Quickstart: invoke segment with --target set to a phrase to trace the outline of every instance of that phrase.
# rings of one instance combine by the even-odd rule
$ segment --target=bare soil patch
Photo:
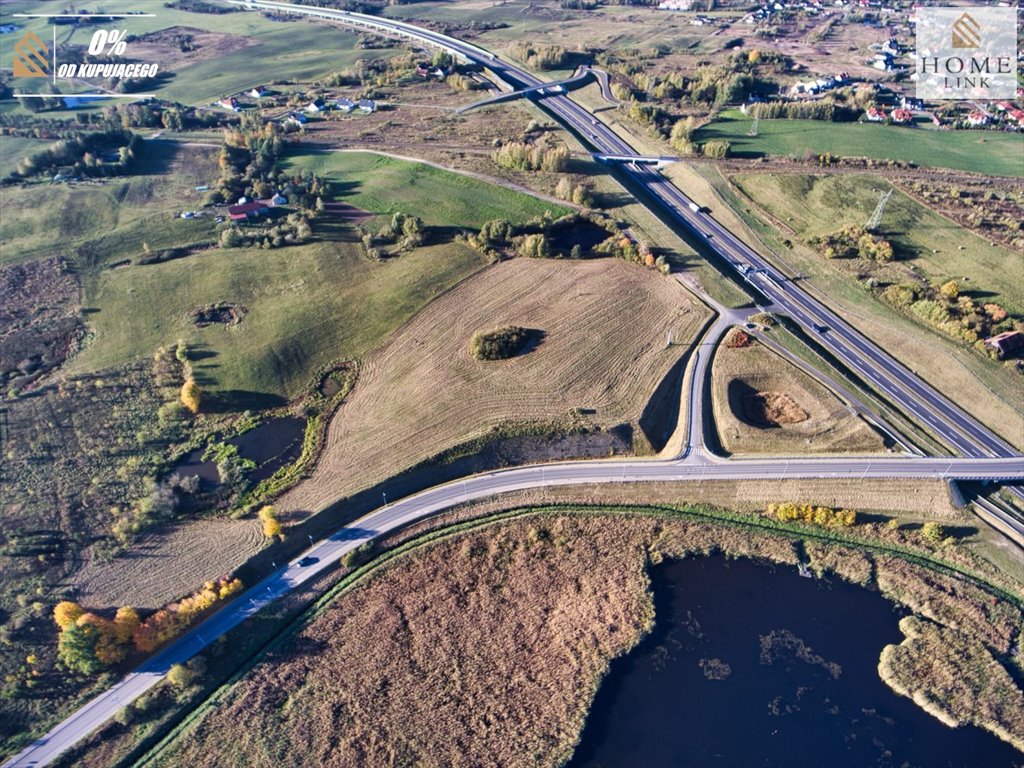
[[[768,427],[799,423],[809,418],[809,414],[788,394],[779,392],[757,392],[743,396],[743,406],[746,420],[755,426]]]
[[[716,351],[712,371],[712,404],[720,445],[728,453],[782,453],[786,454],[825,453],[861,453],[884,452],[885,446],[883,438],[830,391],[811,377],[760,343],[738,348],[723,345]]]
[[[247,309],[241,305],[228,302],[218,302],[218,303],[195,308],[189,312],[189,321],[195,326],[200,328],[215,324],[230,326],[238,325],[247,313]]]
[[[161,70],[177,70],[192,64],[227,55],[243,49],[261,44],[257,38],[211,31],[185,26],[173,26],[140,36],[131,42],[131,53],[133,58],[141,61],[159,61]]]
[[[322,509],[341,498],[382,481],[466,441],[485,436],[497,426],[511,422],[564,420],[573,409],[586,409],[589,419],[606,428],[625,423],[636,424],[649,398],[680,356],[705,316],[675,281],[618,260],[566,261],[517,259],[497,264],[462,283],[423,310],[363,363],[356,386],[337,412],[329,428],[325,449],[311,478],[278,500],[279,509],[296,519]],[[545,339],[528,354],[497,361],[477,361],[470,352],[470,341],[476,330],[504,325],[546,329]],[[666,349],[665,339],[670,330],[676,344]]]
[[[16,264],[0,268],[0,385],[5,391],[15,388],[24,391],[61,364],[74,352],[83,331],[83,325],[79,313],[80,289],[77,277],[61,257],[55,256],[27,264]]]

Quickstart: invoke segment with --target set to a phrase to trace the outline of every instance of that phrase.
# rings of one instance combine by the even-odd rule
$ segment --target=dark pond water
[[[574,245],[579,245],[584,255],[587,255],[590,250],[608,238],[610,234],[606,229],[590,221],[583,219],[569,226],[557,227],[549,233],[550,245],[554,252],[568,254]]]
[[[257,467],[249,473],[249,480],[254,484],[273,475],[277,470],[298,458],[301,452],[306,420],[290,416],[271,420],[224,442],[238,446],[240,457],[256,462]],[[213,485],[220,483],[215,462],[201,460],[205,449],[198,449],[187,454],[173,471],[183,476],[196,475],[205,482]]]
[[[672,562],[656,568],[652,577],[657,615],[656,630],[625,658],[616,660],[599,690],[578,749],[568,768],[672,768],[685,766],[859,768],[870,766],[991,768],[1024,764],[1024,755],[975,726],[951,730],[906,699],[894,694],[877,676],[877,659],[884,645],[901,640],[894,605],[876,593],[845,583],[801,578],[794,569],[711,557]],[[773,642],[763,656],[763,638]]]

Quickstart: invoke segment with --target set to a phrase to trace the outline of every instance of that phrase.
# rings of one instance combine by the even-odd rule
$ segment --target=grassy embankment
[[[732,454],[828,454],[885,452],[882,437],[856,415],[850,413],[837,396],[791,363],[755,341],[749,347],[735,348],[721,345],[716,349],[712,372],[711,396],[718,436],[723,449]]]
[[[764,155],[796,155],[808,150],[816,154],[829,152],[838,157],[866,157],[878,160],[898,160],[912,162],[922,166],[953,169],[1004,176],[1024,176],[1024,163],[1021,159],[1022,138],[1019,134],[990,131],[941,131],[923,127],[911,128],[860,123],[842,123],[808,120],[760,120],[756,137],[748,136],[753,119],[735,110],[725,110],[711,123],[694,134],[697,143],[718,139],[726,139],[732,144],[731,154],[738,157],[756,157]]]
[[[1020,617],[1019,598],[1006,592],[1001,579],[955,548],[935,550],[917,545],[915,536],[872,527],[872,533],[824,531],[706,508],[599,508],[579,517],[579,509],[555,507],[542,511],[468,522],[413,540],[343,578],[304,618],[270,644],[270,653],[206,701],[146,764],[167,765],[186,760],[202,765],[241,760],[258,766],[309,753],[326,765],[356,757],[423,759],[460,764],[560,764],[573,748],[594,691],[611,658],[633,646],[651,622],[645,562],[717,551],[793,565],[798,561],[793,539],[802,540],[812,569],[876,588],[916,612],[924,623],[956,641],[966,654],[958,659],[944,655],[938,669],[925,679],[906,676],[908,665],[890,664],[889,679],[950,719],[976,722],[1019,741],[1024,725],[1018,690],[1004,667]],[[980,664],[990,672],[981,695],[962,687],[952,702],[936,702],[943,676],[962,676],[965,664]],[[522,608],[515,621],[509,621],[509,604]],[[321,735],[328,722],[335,724],[331,740]],[[323,669],[344,670],[335,682]],[[449,576],[436,580],[439,568]]]
[[[676,183],[693,184],[696,200],[711,207],[714,216],[734,223],[733,231],[753,247],[770,254],[792,273],[806,275],[805,282],[818,295],[827,296],[845,319],[953,401],[966,405],[979,420],[1011,442],[1020,443],[1023,433],[1020,414],[1024,411],[1024,394],[1017,375],[966,346],[884,304],[858,282],[849,270],[819,256],[791,233],[781,230],[711,166],[693,167],[680,163],[667,170]],[[873,189],[885,186],[884,180],[878,179],[879,187],[870,187],[870,176],[853,175],[850,181],[846,176],[816,177],[825,187],[852,185],[848,198],[834,194],[791,199],[780,211],[779,220],[794,215],[811,221],[841,224],[848,202],[860,207],[848,216],[866,221],[878,200],[861,187]],[[1005,249],[978,244],[978,237],[962,229],[945,231],[947,236],[940,252],[960,258],[959,244],[968,249],[987,247],[994,253],[1008,253]],[[1001,274],[995,275],[978,272],[978,285],[965,281],[966,290],[995,291],[1004,286],[1008,297],[1020,296],[1019,289]],[[905,231],[883,219],[883,228],[890,226],[887,237],[913,230],[913,222],[922,218],[926,223],[934,215],[913,201],[906,199],[914,218],[904,219]],[[1011,255],[1004,264],[1009,275],[1020,266]],[[940,264],[941,254],[927,253],[928,264]],[[916,238],[930,238],[938,235],[907,235],[908,249]],[[899,191],[891,201],[900,210]],[[777,176],[762,175],[769,186]],[[898,260],[886,268],[898,268]],[[807,204],[820,207],[806,211]],[[954,272],[938,272],[937,277]]]

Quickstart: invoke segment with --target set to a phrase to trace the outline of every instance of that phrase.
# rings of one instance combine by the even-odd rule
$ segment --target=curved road
[[[786,280],[711,218],[690,210],[686,196],[650,169],[626,165],[628,172],[685,225],[699,233],[705,228],[718,241],[712,246],[725,258],[739,259],[739,266],[760,270],[747,281],[803,324],[828,323],[829,348],[889,394],[916,415],[936,413],[925,422],[947,435],[953,425],[957,445],[969,458],[882,457],[727,460],[708,454],[700,443],[701,406],[691,403],[684,457],[675,460],[587,461],[522,467],[475,476],[437,486],[378,509],[313,546],[185,634],[4,764],[11,767],[44,766],[104,723],[120,709],[160,682],[172,664],[184,662],[272,601],[331,567],[345,554],[377,536],[456,505],[500,494],[543,487],[619,482],[783,479],[787,478],[846,479],[899,478],[1024,481],[1024,457],[1016,456],[1008,447],[899,366],[798,289],[781,285]],[[505,64],[483,49],[407,24],[342,12],[263,2],[241,2],[243,6],[304,13],[425,40],[483,64],[521,88],[544,84],[531,75]],[[563,95],[546,98],[542,104],[607,154],[635,154],[631,148],[591,115]],[[690,372],[701,371],[706,364],[696,350]],[[691,375],[691,392],[701,392],[703,377]]]

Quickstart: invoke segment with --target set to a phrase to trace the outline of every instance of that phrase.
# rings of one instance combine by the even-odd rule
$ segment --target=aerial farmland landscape
[[[0,765],[105,768],[364,766],[635,768],[790,766],[977,768],[1024,766],[1024,71],[1016,3],[841,0],[2,0],[0,29]]]

